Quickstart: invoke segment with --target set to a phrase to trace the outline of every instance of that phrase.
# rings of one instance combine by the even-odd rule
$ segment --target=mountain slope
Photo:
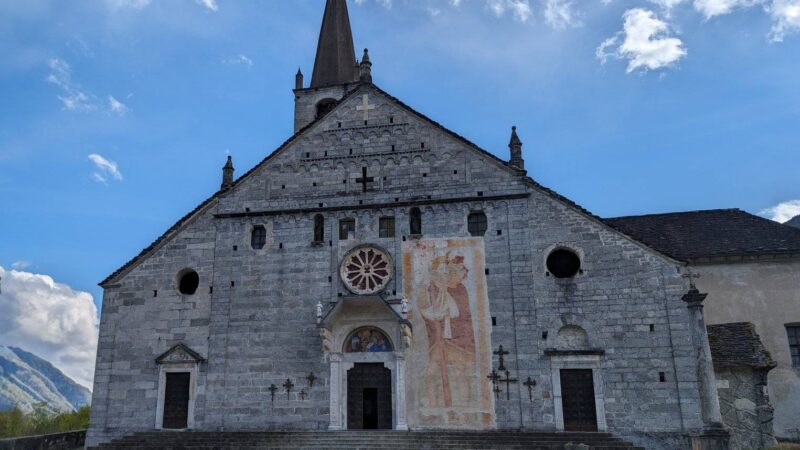
[[[792,226],[796,228],[800,228],[800,214],[796,216],[783,224],[785,225]]]
[[[47,361],[33,354],[16,347],[0,346],[0,411],[11,409],[15,404],[25,411],[31,411],[36,403],[43,402],[47,403],[51,409],[63,411],[76,410],[91,401],[91,394],[89,390],[75,382]]]

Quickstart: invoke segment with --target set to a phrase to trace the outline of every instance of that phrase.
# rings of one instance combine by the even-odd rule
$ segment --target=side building
[[[770,400],[774,407],[774,434],[780,439],[800,440],[800,229],[787,226],[735,209],[724,209],[615,218],[605,220],[615,228],[679,260],[687,262],[689,270],[697,277],[694,281],[701,290],[709,294],[705,302],[706,321],[710,326],[739,322],[751,322],[777,366],[769,372],[768,381]]]

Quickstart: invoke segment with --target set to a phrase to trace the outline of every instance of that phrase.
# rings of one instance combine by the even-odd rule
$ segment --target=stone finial
[[[228,154],[226,163],[223,168],[223,175],[222,179],[221,190],[226,190],[232,186],[233,182],[234,172],[234,168],[232,162],[232,156]]]
[[[509,144],[510,154],[510,158],[509,163],[514,166],[520,169],[524,170],[524,161],[522,157],[522,143],[518,136],[516,132],[516,126],[512,126],[512,131],[510,140]]]
[[[371,71],[372,64],[369,57],[367,48],[365,48],[364,53],[359,66],[360,72],[360,76],[359,78],[361,82],[372,82],[372,78]]]
[[[298,70],[295,76],[295,89],[303,89],[304,79],[304,77],[299,67]]]

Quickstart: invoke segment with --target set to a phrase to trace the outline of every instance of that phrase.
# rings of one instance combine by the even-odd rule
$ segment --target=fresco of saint
[[[408,398],[412,406],[409,412],[409,423],[423,427],[436,427],[456,429],[493,429],[496,425],[491,382],[485,376],[491,372],[491,324],[484,268],[485,264],[483,240],[478,238],[443,238],[439,239],[418,239],[403,243],[403,286],[409,300],[406,314],[413,330],[408,361]]]
[[[450,407],[456,405],[469,405],[477,388],[474,384],[474,377],[466,375],[464,369],[475,367],[475,340],[468,292],[463,283],[469,273],[462,256],[448,254],[434,258],[430,263],[429,268],[430,281],[420,287],[417,298],[420,313],[424,322],[428,340],[429,365],[424,375],[427,394],[425,401],[429,407]]]

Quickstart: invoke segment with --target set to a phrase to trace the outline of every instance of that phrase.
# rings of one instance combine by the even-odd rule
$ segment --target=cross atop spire
[[[354,47],[346,0],[327,0],[321,28],[310,88],[332,86],[359,81],[359,68],[356,62]]]

